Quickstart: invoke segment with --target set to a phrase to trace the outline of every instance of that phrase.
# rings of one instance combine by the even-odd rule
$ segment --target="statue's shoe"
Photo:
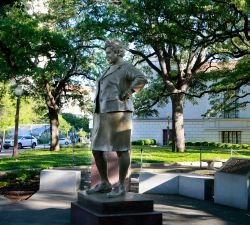
[[[125,189],[124,185],[119,184],[119,185],[113,188],[111,192],[107,193],[107,197],[110,198],[112,198],[120,196],[125,195]]]
[[[110,183],[101,183],[99,184],[98,184],[94,187],[86,190],[87,195],[88,194],[101,193],[109,193],[112,189],[112,187]]]

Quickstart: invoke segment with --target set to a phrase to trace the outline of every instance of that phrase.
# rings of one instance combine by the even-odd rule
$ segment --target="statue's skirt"
[[[132,118],[132,112],[110,112],[108,113],[94,113],[94,120],[92,136],[92,144],[91,146],[92,150],[101,151],[127,151],[131,149],[131,140]]]

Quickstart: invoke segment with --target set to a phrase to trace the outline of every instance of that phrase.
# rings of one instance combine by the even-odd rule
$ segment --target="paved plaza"
[[[250,225],[250,210],[241,210],[233,208],[215,204],[211,201],[203,201],[175,195],[154,195],[144,194],[143,196],[149,199],[153,199],[155,203],[155,210],[163,213],[163,225]],[[36,192],[29,200],[17,202],[12,202],[0,195],[0,225],[46,225],[50,224],[57,225],[70,225],[70,205],[72,201],[76,201],[76,194],[71,194],[49,193],[43,192]]]

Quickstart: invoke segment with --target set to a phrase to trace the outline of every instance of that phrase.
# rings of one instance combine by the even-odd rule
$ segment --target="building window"
[[[223,117],[226,118],[239,118],[239,102],[237,98],[235,96],[237,95],[238,91],[233,91],[224,95],[224,104]]]
[[[240,144],[241,142],[241,131],[222,131],[222,142],[225,143],[231,143]]]

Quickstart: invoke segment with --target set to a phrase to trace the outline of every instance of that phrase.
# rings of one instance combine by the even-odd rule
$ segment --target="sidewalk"
[[[172,195],[152,195],[144,194],[144,198],[153,199],[155,203],[155,210],[163,212],[163,225],[250,225],[250,210],[241,210],[215,204],[211,201],[202,201],[180,196]],[[3,225],[70,225],[70,203],[76,200],[76,195],[74,194],[47,193],[43,192],[38,192],[28,200],[14,203],[1,196],[0,197],[0,224]]]
[[[76,201],[76,194],[47,193],[43,192],[36,192],[29,200],[16,202],[12,202],[5,198],[0,196],[0,224],[3,225],[64,225],[70,225],[70,205],[72,201]]]

